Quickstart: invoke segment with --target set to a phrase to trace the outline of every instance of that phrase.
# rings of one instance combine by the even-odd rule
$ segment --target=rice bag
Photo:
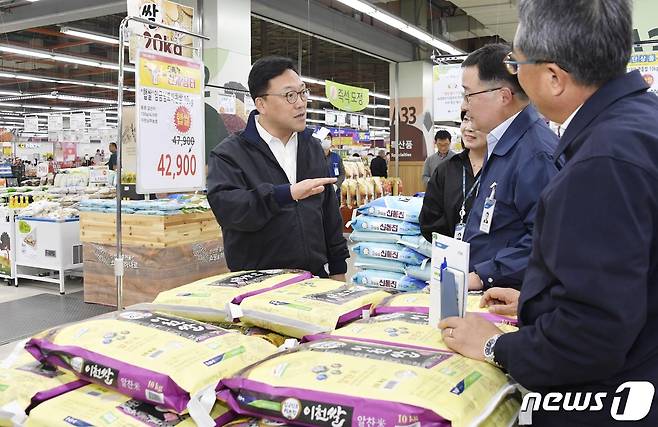
[[[416,292],[428,286],[426,282],[417,280],[399,273],[387,271],[373,270],[366,270],[355,273],[352,277],[352,284],[370,287],[381,288],[406,292]]]
[[[392,243],[396,243],[400,240],[402,236],[394,234],[383,233],[357,230],[351,233],[349,237],[350,241],[355,242],[373,242]]]
[[[430,293],[418,292],[393,295],[385,299],[375,308],[374,313],[376,315],[401,312],[408,312],[429,314]],[[518,321],[516,317],[499,315],[489,312],[487,308],[480,308],[481,295],[476,295],[468,294],[467,301],[466,312],[475,313],[488,320],[507,332],[515,331]]]
[[[82,387],[88,383],[61,369],[42,364],[34,359],[23,347],[24,342],[21,342],[16,348],[0,366],[0,427],[22,425],[26,417],[26,411],[30,405],[32,398],[44,391],[49,390],[53,396],[73,388]]]
[[[240,369],[273,353],[277,348],[261,339],[246,336],[192,320],[144,310],[127,310],[108,314],[104,316],[51,329],[35,336],[27,343],[26,348],[39,361],[72,370],[78,377],[101,385],[138,400],[155,404],[180,413],[187,409],[194,420],[201,426],[214,425],[208,414],[212,406],[208,396],[220,378],[231,375]]]
[[[429,262],[424,265],[420,265],[422,266],[409,265],[405,267],[405,274],[410,277],[423,281],[428,282],[431,280],[431,262]]]
[[[360,215],[350,222],[350,224],[353,230],[377,232],[404,235],[420,235],[420,226],[415,223],[401,221],[393,219],[374,217],[366,215]]]
[[[363,310],[368,310],[389,295],[385,291],[370,288],[350,285],[335,280],[314,278],[245,298],[239,306],[242,312],[241,321],[248,323],[292,337],[300,338],[305,335],[331,331],[345,324],[361,317]]]
[[[201,321],[219,322],[233,319],[235,317],[230,312],[229,303],[238,304],[246,297],[313,277],[310,273],[299,270],[255,270],[253,271],[231,272],[204,279],[179,287],[162,292],[156,297],[150,309],[169,313]]]
[[[241,417],[226,424],[225,427],[280,427],[289,426],[289,424],[284,423],[261,418],[247,417]]]
[[[25,427],[46,427],[95,426],[114,425],[124,427],[142,427],[146,426],[177,427],[192,427],[197,425],[188,414],[181,415],[163,409],[154,405],[136,400],[95,384],[90,384],[81,388],[65,393],[41,403],[30,411]],[[236,414],[229,410],[227,406],[216,401],[210,414],[216,425],[221,426],[236,418]]]
[[[419,349],[382,343],[370,343],[333,337],[304,344],[273,356],[249,367],[233,377],[221,381],[218,390],[218,397],[240,414],[264,417],[278,421],[310,426],[358,426],[371,418],[374,426],[466,426],[489,417],[515,388],[502,371],[490,364],[470,359],[448,351]],[[509,427],[515,419],[513,412],[508,419],[497,418],[491,426]]]
[[[405,264],[401,262],[397,261],[387,260],[375,258],[365,257],[361,256],[357,254],[354,261],[354,266],[366,270],[366,269],[387,271],[398,272],[404,274],[405,272]]]
[[[213,324],[224,329],[234,330],[244,335],[257,337],[265,340],[278,348],[283,345],[287,337],[265,329],[242,322],[219,322]]]
[[[398,261],[412,265],[418,265],[427,264],[429,259],[410,248],[396,244],[372,242],[361,242],[352,248],[355,253],[367,257]]]
[[[366,215],[393,219],[415,223],[419,223],[419,217],[423,204],[423,199],[415,197],[393,196],[385,196],[377,199],[359,208],[358,212]]]
[[[427,257],[431,258],[432,254],[432,247],[431,242],[429,242],[422,236],[402,236],[396,243],[409,247],[422,254]]]

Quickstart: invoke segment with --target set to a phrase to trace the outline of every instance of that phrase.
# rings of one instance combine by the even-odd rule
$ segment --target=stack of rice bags
[[[398,291],[419,291],[426,287],[430,279],[431,257],[431,244],[421,236],[418,217],[422,208],[422,198],[399,196],[386,196],[375,200],[359,208],[355,213],[361,214],[354,217],[350,224],[353,230],[349,240],[357,243],[353,248],[356,257],[354,265],[360,270],[351,278],[352,283],[364,286],[376,287]]]
[[[487,363],[466,358],[449,350],[443,341],[440,329],[429,327],[425,303],[428,295],[423,293],[402,293],[379,303],[391,310],[387,313],[357,320],[331,332],[306,336],[302,345],[276,354],[241,371],[232,377],[221,381],[217,389],[218,397],[241,415],[269,418],[271,426],[276,422],[313,426],[436,426],[447,427],[476,426],[507,427],[514,424],[520,404],[516,395],[516,385],[499,369]],[[267,425],[253,421],[236,424],[242,427]],[[412,295],[416,298],[402,301],[391,301]],[[403,305],[408,305],[417,311],[407,311]],[[508,330],[515,329],[506,323]]]

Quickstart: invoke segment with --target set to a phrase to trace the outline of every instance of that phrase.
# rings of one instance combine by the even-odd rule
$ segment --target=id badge
[[[465,224],[464,223],[460,223],[456,225],[454,237],[457,240],[463,240],[465,228]]]
[[[484,233],[489,234],[494,213],[495,206],[496,204],[496,200],[491,198],[486,198],[485,202],[480,225],[480,231]]]
[[[338,166],[334,166],[334,176],[339,176],[340,173],[339,170]]]

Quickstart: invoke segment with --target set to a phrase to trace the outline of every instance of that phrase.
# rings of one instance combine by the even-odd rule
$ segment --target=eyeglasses
[[[503,89],[503,87],[498,87],[496,88],[488,89],[468,94],[463,94],[463,98],[466,102],[466,103],[470,104],[470,98],[473,96],[485,93],[492,92]]]
[[[519,65],[528,64],[532,64],[553,63],[565,71],[569,72],[567,68],[556,61],[539,59],[529,59],[525,61],[518,61],[513,59],[512,52],[510,52],[505,58],[503,62],[505,65],[508,72],[512,75],[518,74]]]
[[[310,89],[306,88],[299,91],[289,91],[283,94],[263,94],[259,97],[272,96],[278,96],[285,97],[288,103],[292,104],[296,103],[300,96],[302,100],[306,101],[310,94]]]

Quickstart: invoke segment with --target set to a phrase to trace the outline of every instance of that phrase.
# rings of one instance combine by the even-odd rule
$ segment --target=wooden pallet
[[[127,245],[139,246],[149,248],[166,248],[214,239],[221,235],[220,229],[211,211],[200,213],[194,213],[166,216],[158,216],[127,214],[122,216],[122,242]],[[81,242],[86,243],[93,243],[111,245],[116,244],[116,216],[111,213],[81,212],[80,221]]]

